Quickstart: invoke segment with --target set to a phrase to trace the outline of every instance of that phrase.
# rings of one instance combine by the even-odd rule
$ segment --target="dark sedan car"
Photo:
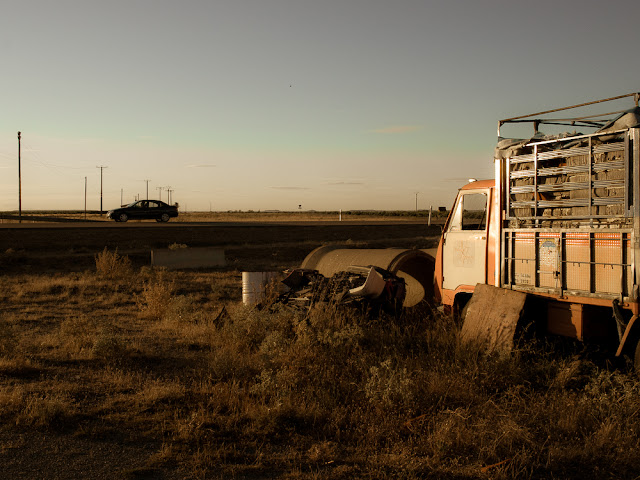
[[[107,218],[111,218],[117,222],[125,222],[130,219],[155,219],[159,222],[167,222],[170,218],[178,216],[178,208],[177,204],[172,206],[158,200],[140,200],[122,207],[108,211]]]

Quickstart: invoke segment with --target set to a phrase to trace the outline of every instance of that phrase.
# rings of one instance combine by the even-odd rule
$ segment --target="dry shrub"
[[[76,354],[87,351],[93,347],[95,348],[94,341],[96,335],[94,322],[84,315],[70,317],[62,321],[59,330],[60,343],[66,352]]]
[[[202,306],[197,304],[192,296],[180,295],[179,296],[171,297],[162,316],[163,323],[167,326],[173,326],[181,328],[187,325],[207,324],[210,320],[210,316],[211,312],[205,310]]]
[[[211,378],[221,381],[250,378],[258,372],[259,372],[262,365],[260,358],[256,355],[241,351],[238,351],[238,347],[242,342],[231,343],[218,345],[211,353],[208,360],[208,368]]]
[[[313,462],[320,463],[327,463],[335,461],[338,454],[338,443],[331,441],[325,441],[327,440],[315,443],[308,449],[307,454],[308,458]]]
[[[131,260],[126,256],[119,255],[116,248],[115,252],[111,252],[105,247],[103,251],[95,256],[96,271],[99,276],[106,279],[124,279],[131,276],[132,272]]]
[[[13,325],[6,321],[4,318],[0,317],[0,357],[7,357],[13,354],[16,348],[17,344],[17,338],[14,329]]]
[[[74,416],[76,412],[76,405],[70,396],[63,392],[51,392],[43,393],[27,391],[24,387],[18,386],[11,389],[3,389],[0,393],[0,409],[4,415],[11,414],[14,425],[23,426],[31,426],[39,428],[64,427],[67,420]]]
[[[12,295],[16,298],[20,298],[37,295],[42,296],[53,296],[59,302],[70,299],[74,299],[83,294],[91,281],[82,275],[72,275],[68,276],[48,275],[44,274],[42,275],[31,275],[23,279],[12,282]]]
[[[27,398],[24,406],[24,410],[17,420],[18,424],[23,423],[40,427],[63,426],[67,418],[72,417],[75,412],[75,406],[71,398],[65,394],[57,394],[53,393],[42,396],[38,395],[33,395]]]
[[[392,359],[387,359],[379,364],[379,366],[371,366],[369,370],[370,375],[364,386],[365,395],[370,402],[382,409],[410,407],[413,402],[413,390],[412,385],[414,380],[411,379],[406,368],[401,368],[393,364]]]
[[[161,320],[169,310],[172,302],[172,296],[175,289],[175,285],[173,281],[166,281],[162,275],[158,278],[149,280],[143,284],[142,292],[136,298],[136,303],[140,312],[141,317],[153,320]]]
[[[140,405],[157,408],[160,404],[177,404],[185,399],[185,387],[177,381],[167,380],[148,380],[137,393]]]
[[[95,340],[91,351],[94,358],[98,358],[109,361],[120,362],[125,356],[128,350],[126,342],[116,333],[111,329],[108,328],[103,330]]]

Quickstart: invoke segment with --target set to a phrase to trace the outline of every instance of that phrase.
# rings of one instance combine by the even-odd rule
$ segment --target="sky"
[[[451,205],[459,187],[470,178],[491,178],[498,119],[640,91],[640,63],[638,59],[640,1],[357,0],[55,0],[0,1],[0,160],[0,211],[18,210],[18,130],[21,134],[22,210],[83,209],[86,196],[88,210],[100,209],[101,173],[104,210],[147,197],[178,202],[182,211],[271,210],[409,210]]]

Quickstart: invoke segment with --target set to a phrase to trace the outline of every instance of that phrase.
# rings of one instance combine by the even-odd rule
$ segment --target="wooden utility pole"
[[[105,166],[101,165],[102,166],[97,166],[95,167],[100,169],[100,213],[102,216],[103,210],[103,169],[108,168],[109,167]]]
[[[21,223],[22,219],[21,196],[21,133],[22,132],[18,131],[18,165],[19,187],[19,223]]]
[[[86,221],[87,213],[87,178],[85,175],[84,182],[84,218]]]
[[[148,194],[149,188],[148,189],[149,182],[152,180],[147,179],[143,180],[146,182],[146,200],[149,200],[149,192]]]

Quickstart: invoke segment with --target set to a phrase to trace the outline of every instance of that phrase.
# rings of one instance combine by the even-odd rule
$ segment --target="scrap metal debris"
[[[373,266],[350,266],[347,270],[339,272],[330,277],[322,276],[317,270],[303,269],[295,269],[285,272],[288,276],[281,282],[290,289],[279,296],[276,302],[299,308],[308,308],[320,303],[359,306],[374,310],[381,310],[391,313],[400,312],[406,291],[405,280],[384,269]]]

